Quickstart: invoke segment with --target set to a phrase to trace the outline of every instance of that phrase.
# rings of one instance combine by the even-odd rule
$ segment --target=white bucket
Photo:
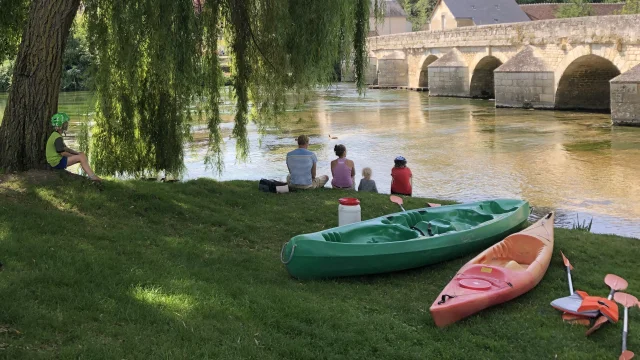
[[[341,226],[361,221],[361,209],[359,200],[355,198],[340,198],[339,201],[338,212],[339,222],[338,226]]]

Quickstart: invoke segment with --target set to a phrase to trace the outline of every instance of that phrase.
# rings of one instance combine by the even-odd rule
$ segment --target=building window
[[[495,7],[498,11],[500,8],[499,4],[496,4]]]
[[[476,10],[476,6],[474,5],[472,5],[472,10]]]
[[[441,17],[441,29],[444,30],[445,30],[445,20],[446,22],[445,14],[442,14]]]

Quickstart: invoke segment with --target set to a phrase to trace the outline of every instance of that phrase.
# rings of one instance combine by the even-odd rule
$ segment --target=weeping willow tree
[[[183,144],[190,137],[189,116],[194,103],[201,104],[208,123],[209,135],[208,164],[221,169],[220,99],[223,77],[217,52],[219,37],[228,39],[233,75],[232,90],[236,105],[234,130],[239,158],[247,155],[247,125],[250,120],[265,126],[287,107],[287,94],[302,92],[332,81],[335,62],[346,60],[354,64],[358,88],[364,89],[364,71],[367,59],[366,46],[370,10],[380,15],[378,0],[83,0],[1,0],[4,15],[6,1],[14,15],[10,22],[0,22],[0,51],[10,55],[18,41],[12,86],[0,131],[0,170],[23,170],[45,167],[44,146],[51,129],[48,120],[57,109],[62,54],[73,19],[80,10],[84,13],[91,52],[96,56],[96,87],[97,105],[91,156],[99,174],[142,174],[160,171],[177,174],[183,169]],[[347,53],[353,59],[343,59]]]

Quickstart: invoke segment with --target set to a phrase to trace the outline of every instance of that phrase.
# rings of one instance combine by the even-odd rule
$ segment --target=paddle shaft
[[[571,267],[567,266],[568,283],[569,285],[570,295],[573,295],[574,293],[574,292],[571,275],[570,268]]]
[[[628,326],[628,309],[629,308],[625,307],[624,312],[624,323],[623,327],[622,346],[622,352],[623,352],[628,349],[627,348],[627,344]]]

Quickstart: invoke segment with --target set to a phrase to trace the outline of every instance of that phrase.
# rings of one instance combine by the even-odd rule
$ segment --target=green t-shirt
[[[58,132],[54,131],[49,138],[47,142],[46,149],[46,157],[49,164],[53,167],[57,166],[60,162],[62,158],[61,154],[64,150],[65,145],[64,144],[62,137]]]

